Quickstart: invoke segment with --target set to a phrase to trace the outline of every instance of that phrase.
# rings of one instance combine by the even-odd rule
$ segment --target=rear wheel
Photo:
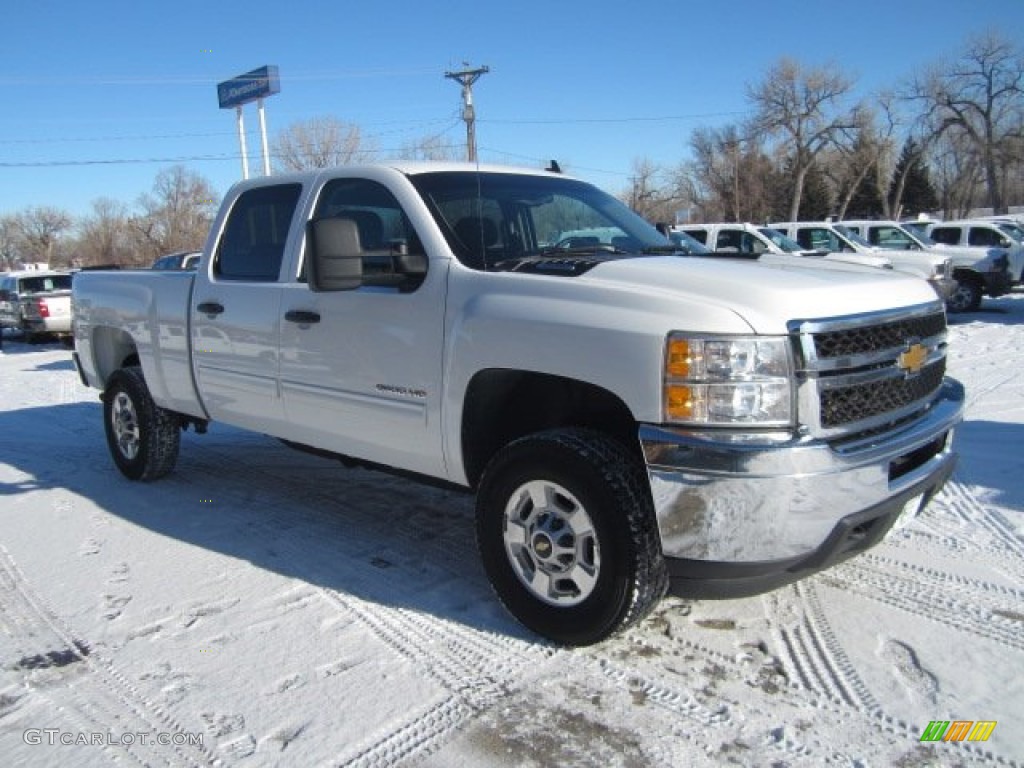
[[[958,312],[975,311],[980,307],[982,299],[982,289],[978,281],[970,278],[957,279],[956,287],[947,301],[947,306],[951,312]]]
[[[157,406],[150,395],[140,368],[130,367],[118,370],[111,376],[103,396],[105,430],[109,449],[115,463],[121,472],[130,479],[148,481],[160,478],[173,470],[178,455],[180,443],[180,420],[177,415]]]
[[[545,432],[521,438],[501,450],[488,465],[480,484],[477,506],[477,537],[483,563],[497,595],[513,616],[528,628],[561,644],[584,645],[597,642],[645,617],[667,590],[667,578],[645,472],[640,462],[618,442],[595,431],[571,429]]]

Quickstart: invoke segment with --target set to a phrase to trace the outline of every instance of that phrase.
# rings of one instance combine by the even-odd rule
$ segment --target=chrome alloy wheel
[[[118,450],[127,460],[134,460],[140,451],[141,441],[139,422],[134,402],[124,391],[118,391],[111,404],[110,419]]]
[[[518,578],[531,593],[544,602],[561,607],[577,605],[585,600],[593,591],[599,575],[601,563],[599,542],[590,517],[580,502],[562,486],[546,480],[534,480],[521,485],[510,497],[505,509],[503,538],[506,552]]]

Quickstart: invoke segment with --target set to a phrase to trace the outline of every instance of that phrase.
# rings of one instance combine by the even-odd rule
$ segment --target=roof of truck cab
[[[305,171],[292,172],[252,178],[237,182],[231,189],[257,187],[269,184],[308,183],[318,179],[336,177],[361,176],[387,170],[411,176],[435,172],[496,173],[541,176],[556,178],[575,179],[570,175],[543,169],[509,165],[460,162],[395,161],[370,164],[344,165]]]

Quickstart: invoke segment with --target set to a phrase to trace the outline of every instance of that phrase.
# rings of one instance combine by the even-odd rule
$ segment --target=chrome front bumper
[[[639,435],[647,466],[663,551],[666,558],[701,562],[727,569],[748,564],[753,571],[770,573],[772,562],[789,571],[808,565],[818,568],[830,565],[830,554],[822,550],[845,527],[855,529],[878,517],[886,517],[885,531],[906,506],[915,514],[947,478],[957,458],[952,449],[952,430],[962,419],[965,392],[957,380],[946,379],[935,402],[923,416],[888,432],[845,442],[707,431],[693,431],[649,425],[641,427]],[[836,555],[850,548],[835,542]]]
[[[957,282],[952,276],[947,277],[938,277],[929,279],[928,281],[937,295],[941,300],[946,301],[952,296],[957,287]]]

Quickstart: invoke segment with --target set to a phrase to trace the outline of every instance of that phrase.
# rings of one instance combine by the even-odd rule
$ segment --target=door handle
[[[300,324],[311,324],[320,322],[321,316],[317,313],[312,311],[296,310],[289,310],[284,316],[286,320],[292,322]]]
[[[204,302],[197,305],[197,310],[202,313],[209,315],[218,315],[224,312],[224,306],[216,302]]]

